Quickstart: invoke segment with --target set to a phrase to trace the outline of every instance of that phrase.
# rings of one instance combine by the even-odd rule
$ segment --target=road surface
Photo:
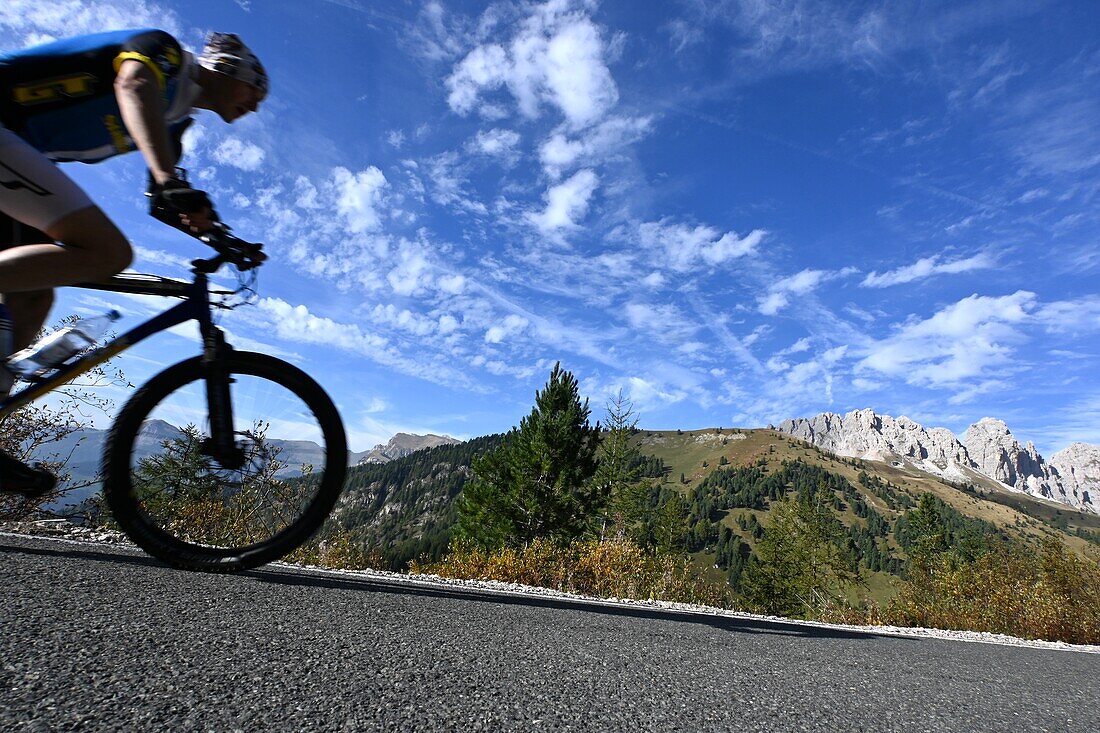
[[[1095,684],[1100,676],[1100,654],[892,636],[764,621],[433,586],[276,568],[226,576],[172,570],[131,549],[1,535],[0,540],[0,730],[348,731],[545,730],[640,731],[1099,731]]]

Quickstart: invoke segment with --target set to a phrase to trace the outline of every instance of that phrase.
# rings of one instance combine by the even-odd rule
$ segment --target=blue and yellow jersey
[[[130,59],[143,63],[153,72],[162,93],[165,117],[170,133],[187,122],[198,89],[190,74],[192,59],[172,36],[160,30],[145,29],[101,33],[62,40],[0,56],[0,123],[25,140],[52,160],[94,162],[135,149],[124,127],[115,96],[114,82],[121,64]]]

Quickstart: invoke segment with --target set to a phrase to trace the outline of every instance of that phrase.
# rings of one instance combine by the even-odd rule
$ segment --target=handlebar
[[[216,222],[213,229],[194,236],[212,248],[218,253],[216,257],[209,259],[199,259],[192,261],[192,265],[197,271],[209,274],[214,272],[224,264],[230,264],[242,271],[247,271],[258,267],[268,258],[262,251],[263,244],[247,242],[231,234],[229,227],[221,222]]]
[[[177,168],[178,178],[172,187],[157,186],[150,175],[150,184],[146,193],[150,201],[149,213],[155,218],[205,243],[218,253],[216,257],[209,259],[198,259],[191,262],[197,272],[212,274],[224,264],[230,264],[242,271],[251,270],[260,266],[267,258],[262,252],[262,244],[248,242],[233,235],[229,226],[220,221],[205,193],[191,188],[187,182],[186,170]],[[206,207],[213,222],[213,228],[205,232],[195,233],[180,223],[180,215]],[[185,194],[190,197],[182,200],[187,206],[180,209],[180,201],[171,200],[170,195],[179,198]]]

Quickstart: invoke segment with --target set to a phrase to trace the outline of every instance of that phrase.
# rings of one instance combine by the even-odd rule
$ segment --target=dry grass
[[[601,541],[578,541],[565,545],[538,539],[523,549],[505,548],[486,552],[471,546],[459,546],[439,563],[425,564],[412,563],[411,572],[433,574],[451,578],[500,581],[548,588],[597,597],[659,600],[702,604],[726,608],[733,606],[733,594],[727,585],[709,580],[704,571],[691,563],[689,559],[648,553],[629,541],[616,539]]]
[[[824,620],[852,623],[888,624],[998,633],[1025,638],[1100,645],[1100,563],[1074,554],[1056,540],[1048,540],[1037,550],[1019,546],[999,549],[967,563],[947,555],[916,562],[896,598],[884,608],[875,606],[864,609],[831,609]]]
[[[284,559],[289,562],[345,570],[390,569],[378,548],[368,549],[350,533],[342,530],[321,541],[312,541],[296,549]]]

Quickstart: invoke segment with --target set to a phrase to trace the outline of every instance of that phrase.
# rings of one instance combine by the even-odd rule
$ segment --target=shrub
[[[727,608],[733,605],[733,593],[725,582],[711,580],[687,558],[674,555],[649,553],[631,541],[623,539],[587,540],[561,544],[538,538],[523,548],[505,548],[487,551],[468,543],[455,546],[450,554],[437,564],[412,563],[411,572],[433,574],[451,578],[501,581],[548,588],[590,596],[658,600],[704,604]]]
[[[342,530],[320,541],[314,540],[295,550],[284,559],[289,562],[319,566],[332,569],[357,570],[366,569],[388,569],[388,565],[378,548],[368,548],[348,531]]]
[[[912,562],[908,578],[893,601],[884,608],[872,607],[858,611],[834,609],[828,620],[861,623],[882,623],[901,626],[919,626],[1006,634],[1026,638],[1100,645],[1100,562],[1072,554],[1058,539],[1046,538],[1037,550],[1020,544],[997,548],[972,560],[963,559],[951,552]]]

